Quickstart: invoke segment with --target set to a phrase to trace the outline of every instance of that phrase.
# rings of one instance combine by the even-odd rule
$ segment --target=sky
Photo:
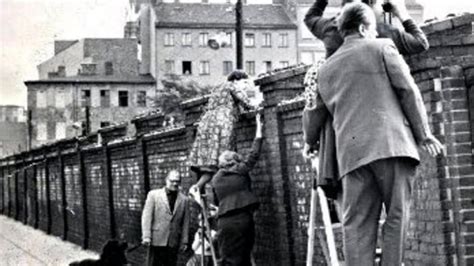
[[[0,105],[17,105],[26,106],[26,88],[23,82],[27,80],[34,80],[38,78],[36,66],[50,58],[53,54],[53,44],[55,39],[108,38],[118,38],[123,37],[123,29],[126,19],[126,10],[129,0],[0,0],[0,52],[1,56],[0,67]],[[474,13],[474,0],[416,0],[425,7],[425,19],[436,17],[441,18],[450,13],[470,12]],[[267,0],[254,0],[268,2]]]

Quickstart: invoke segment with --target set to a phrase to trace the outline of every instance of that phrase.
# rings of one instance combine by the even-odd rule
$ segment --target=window
[[[192,75],[192,62],[190,61],[182,61],[182,71],[183,75]]]
[[[200,33],[199,38],[199,46],[203,47],[207,47],[208,43],[208,34],[207,32],[205,33]]]
[[[48,140],[47,139],[47,127],[46,123],[40,122],[38,122],[36,128],[37,130],[36,135],[36,139],[40,141]]]
[[[140,107],[146,107],[146,91],[138,91],[137,98],[137,106]]]
[[[55,96],[55,104],[56,108],[64,108],[65,106],[65,95],[64,91],[60,90],[62,91],[58,91]]]
[[[255,34],[253,33],[246,33],[245,36],[244,41],[244,45],[247,47],[255,47]]]
[[[231,32],[226,32],[226,41],[227,45],[224,47],[232,47],[233,41],[233,33]]]
[[[264,64],[264,72],[270,72],[272,69],[272,62],[270,61],[265,61],[263,62]]]
[[[190,46],[192,45],[191,34],[192,33],[182,33],[182,46]]]
[[[91,106],[91,94],[90,90],[86,89],[82,89],[84,90],[81,90],[81,105],[82,107]]]
[[[271,33],[263,33],[262,46],[263,47],[271,47]]]
[[[105,62],[105,75],[113,75],[114,70],[113,69],[113,63],[109,61],[107,62]]]
[[[285,68],[289,66],[289,62],[287,61],[280,61],[280,66],[281,68]]]
[[[55,126],[55,139],[62,139],[66,138],[66,126],[64,122],[57,122]]]
[[[164,46],[174,46],[174,34],[172,33],[165,33],[164,40]]]
[[[209,75],[210,73],[210,65],[209,61],[200,61],[200,65],[199,72],[200,75]]]
[[[120,91],[118,92],[119,102],[119,106],[122,107],[128,107],[128,91]]]
[[[169,74],[175,74],[175,64],[174,60],[165,60],[165,74],[171,75]]]
[[[223,64],[223,75],[229,75],[233,70],[233,65],[232,61],[224,61]]]
[[[100,128],[102,128],[106,127],[110,125],[110,122],[106,121],[101,121],[100,124]]]
[[[110,107],[110,91],[108,90],[101,90],[100,93],[100,106],[103,107]]]
[[[46,91],[37,91],[36,96],[36,102],[37,108],[46,108],[47,106]]]
[[[279,35],[279,47],[287,47],[289,46],[288,41],[288,35],[287,33],[283,33]]]
[[[250,75],[255,75],[255,61],[246,61],[246,72]]]

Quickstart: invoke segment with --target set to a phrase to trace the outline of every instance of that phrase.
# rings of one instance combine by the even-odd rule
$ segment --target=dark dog
[[[121,242],[117,240],[109,240],[104,246],[101,254],[99,260],[91,259],[87,259],[69,264],[71,266],[115,266],[128,265],[128,261],[126,257],[126,252],[128,246],[126,242]]]

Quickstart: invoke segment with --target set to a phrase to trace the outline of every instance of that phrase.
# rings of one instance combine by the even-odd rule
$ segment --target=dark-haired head
[[[361,2],[366,4],[370,6],[371,6],[377,1],[375,0],[342,0],[341,5],[341,6],[345,6],[347,4],[357,2]]]
[[[338,19],[338,29],[343,37],[357,33],[361,33],[361,30],[367,32],[372,29],[376,30],[375,29],[375,16],[373,11],[367,4],[356,2],[345,5]]]
[[[232,82],[233,81],[237,81],[243,79],[248,79],[248,75],[245,71],[238,69],[237,69],[233,71],[228,75],[227,80]]]

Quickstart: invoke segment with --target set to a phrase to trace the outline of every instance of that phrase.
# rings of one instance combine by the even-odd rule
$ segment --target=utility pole
[[[243,33],[242,12],[242,0],[237,0],[236,5],[236,57],[236,63],[237,69],[243,69]]]
[[[91,130],[90,125],[90,107],[88,104],[85,108],[85,128],[83,130],[83,135],[85,136],[89,134]]]

